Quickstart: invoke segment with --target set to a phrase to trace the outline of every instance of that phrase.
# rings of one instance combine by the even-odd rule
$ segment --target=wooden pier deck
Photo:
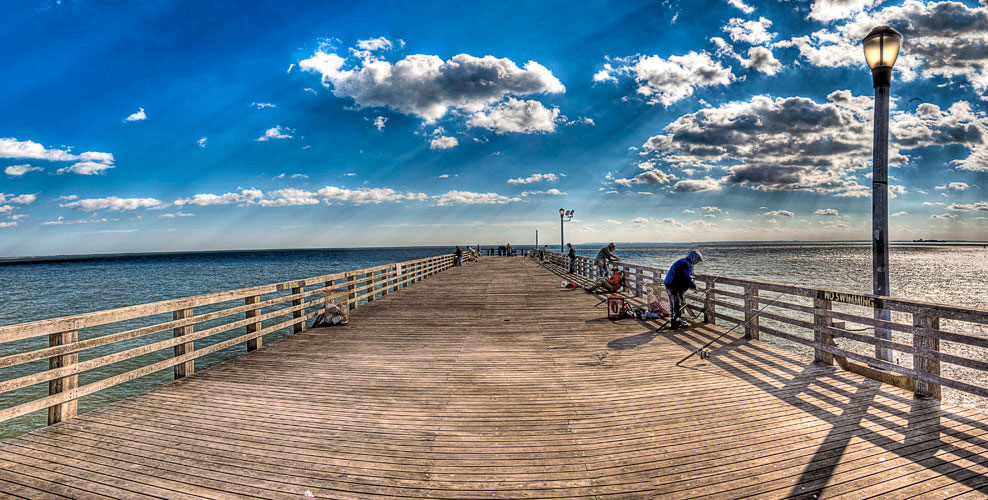
[[[761,342],[729,339],[715,346],[713,359],[673,363],[723,330],[709,325],[653,335],[655,325],[632,320],[608,321],[595,296],[559,287],[562,276],[523,258],[488,258],[441,274],[356,309],[348,327],[309,330],[163,387],[0,444],[0,496],[38,498],[555,498],[741,498],[985,497],[988,490],[988,414],[913,398],[912,393],[821,365]]]

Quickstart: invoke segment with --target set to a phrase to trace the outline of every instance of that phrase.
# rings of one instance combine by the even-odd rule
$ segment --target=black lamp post
[[[576,210],[566,210],[560,207],[559,211],[560,219],[560,232],[561,236],[560,243],[560,252],[565,254],[565,250],[564,229],[564,222],[571,220],[575,211]],[[565,219],[564,217],[569,217]]]
[[[862,41],[865,58],[872,72],[875,92],[874,119],[873,182],[873,293],[877,296],[886,296],[890,295],[888,240],[888,148],[889,126],[889,97],[892,69],[899,53],[902,39],[901,34],[888,26],[877,26]],[[889,348],[876,346],[876,357],[881,360],[892,361],[892,352]],[[875,328],[875,337],[891,341],[891,332],[884,328]],[[882,309],[875,309],[875,318],[887,321],[891,318],[889,311]]]

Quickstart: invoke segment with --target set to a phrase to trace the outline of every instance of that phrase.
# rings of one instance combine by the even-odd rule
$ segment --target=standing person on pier
[[[698,250],[692,249],[685,258],[677,260],[670,268],[664,280],[665,285],[669,298],[671,318],[669,327],[673,329],[683,328],[686,324],[680,320],[684,301],[684,295],[686,291],[696,289],[693,266],[703,261],[702,256]]]
[[[568,250],[569,266],[568,272],[572,274],[574,273],[576,260],[576,253],[574,247],[569,243],[567,243]]]
[[[462,249],[458,246],[457,245],[455,252],[454,266],[462,266],[462,257],[463,253]]]
[[[598,252],[595,262],[597,267],[597,272],[599,277],[607,277],[609,274],[609,264],[612,262],[621,262],[620,258],[613,253],[617,246],[612,242]]]
[[[514,256],[514,250],[510,244],[509,242],[506,246],[506,255],[509,256]]]

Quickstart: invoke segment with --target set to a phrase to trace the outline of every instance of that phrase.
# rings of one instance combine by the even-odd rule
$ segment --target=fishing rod
[[[750,322],[756,318],[767,308],[771,306],[784,296],[791,295],[791,292],[781,292],[770,302],[766,304],[756,311],[754,315],[749,319],[745,321],[737,323],[734,327],[721,334],[698,349],[695,350],[677,362],[674,366],[678,366],[683,362],[698,354],[703,352],[707,348],[720,339],[729,334],[742,325],[747,326]],[[796,284],[792,285],[794,287],[798,286],[810,276],[810,273],[801,278]],[[701,354],[701,359],[706,359],[710,355],[705,355]]]

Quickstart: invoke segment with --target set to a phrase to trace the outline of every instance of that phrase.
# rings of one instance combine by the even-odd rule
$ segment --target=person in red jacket
[[[592,293],[598,291],[613,293],[619,292],[625,285],[625,278],[624,273],[620,270],[615,270],[609,278],[598,278],[590,287],[584,287],[585,292]]]

